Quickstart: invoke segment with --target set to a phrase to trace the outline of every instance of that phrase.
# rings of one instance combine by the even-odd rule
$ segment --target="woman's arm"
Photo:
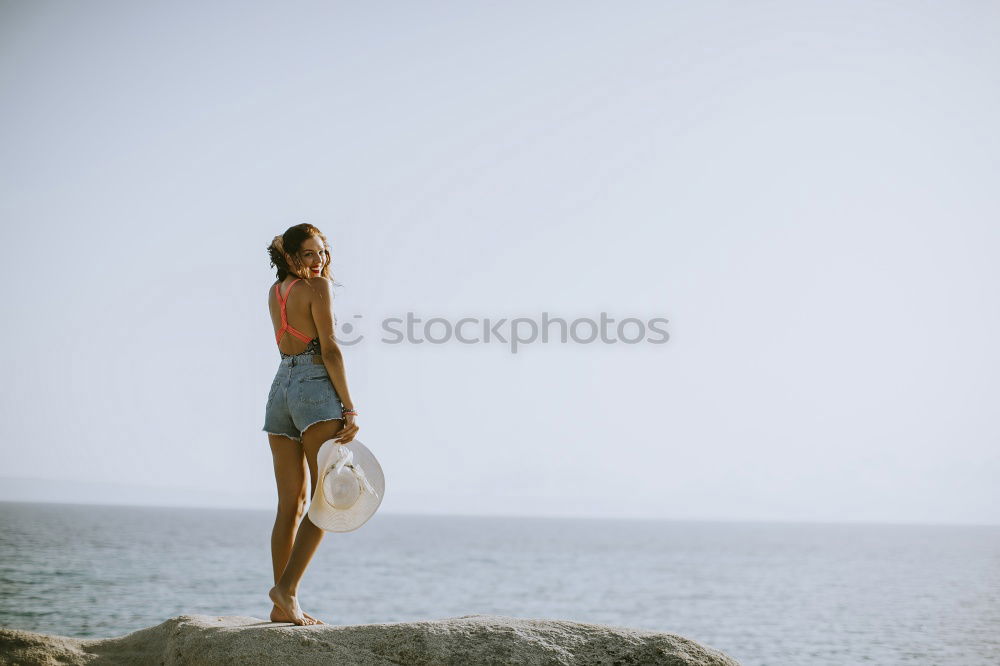
[[[314,296],[311,306],[312,315],[316,326],[321,349],[322,359],[336,391],[345,409],[350,410],[354,408],[348,389],[343,355],[335,339],[334,325],[332,284],[328,279],[321,277],[307,278],[309,284],[314,288]]]

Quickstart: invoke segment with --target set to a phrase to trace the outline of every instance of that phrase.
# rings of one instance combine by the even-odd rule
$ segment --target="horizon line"
[[[859,520],[796,520],[762,519],[694,518],[678,518],[643,516],[536,515],[520,514],[380,511],[384,515],[404,517],[479,518],[483,519],[498,518],[529,520],[572,520],[691,523],[794,525],[917,527],[1000,527],[1000,523],[942,522]],[[0,504],[11,504],[137,508],[144,509],[174,509],[263,512],[273,511],[273,508],[254,506],[245,507],[177,504],[139,504],[96,502],[80,502],[0,499]]]

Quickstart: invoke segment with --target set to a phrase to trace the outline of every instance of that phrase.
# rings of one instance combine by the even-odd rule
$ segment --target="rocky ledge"
[[[675,634],[567,621],[476,615],[429,621],[337,626],[331,625],[298,626],[239,616],[182,615],[115,639],[80,639],[0,628],[0,664],[168,664],[221,664],[456,665],[599,665],[739,666],[737,661],[718,651]]]

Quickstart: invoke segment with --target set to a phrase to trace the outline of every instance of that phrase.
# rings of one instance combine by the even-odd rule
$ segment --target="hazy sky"
[[[284,228],[307,220],[324,230],[333,246],[337,321],[357,324],[362,340],[344,351],[362,440],[381,460],[387,481],[383,511],[748,520],[1000,522],[1000,307],[999,7],[996,3],[818,2],[687,3],[275,2],[21,2],[0,4],[2,206],[7,274],[3,344],[2,476],[59,481],[0,480],[0,498],[270,507],[276,502],[271,456],[262,426],[266,395],[279,360],[265,300],[274,277],[264,248]],[[423,319],[578,318],[667,318],[668,343],[528,343],[513,351],[502,343],[387,344],[380,321],[410,313]]]

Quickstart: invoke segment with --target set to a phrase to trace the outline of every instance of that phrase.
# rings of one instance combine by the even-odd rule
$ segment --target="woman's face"
[[[312,277],[320,276],[322,270],[329,261],[328,257],[322,242],[317,236],[311,236],[304,241],[298,253],[298,262],[307,276]]]

